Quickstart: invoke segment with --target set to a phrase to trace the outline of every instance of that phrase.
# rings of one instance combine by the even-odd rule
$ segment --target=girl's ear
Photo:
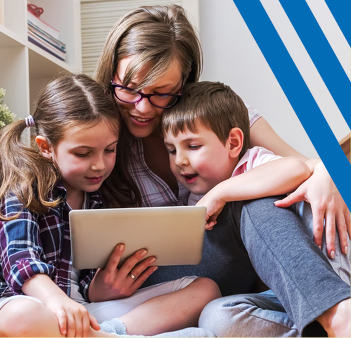
[[[238,158],[243,146],[244,136],[243,131],[239,128],[235,127],[230,130],[229,136],[227,142],[227,143],[229,150],[229,156],[232,158]]]
[[[52,158],[52,147],[46,138],[42,136],[37,136],[35,140],[42,155],[47,158]]]

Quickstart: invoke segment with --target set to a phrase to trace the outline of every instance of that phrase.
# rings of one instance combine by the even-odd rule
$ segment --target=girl
[[[114,25],[106,39],[94,76],[100,82],[110,86],[122,116],[121,135],[117,154],[128,166],[129,172],[139,191],[134,201],[145,206],[176,205],[186,204],[188,192],[175,178],[170,171],[168,156],[160,130],[160,118],[164,110],[176,104],[180,98],[183,84],[198,81],[202,66],[202,54],[198,39],[182,8],[175,5],[168,6],[146,6],[135,9],[124,16]],[[350,213],[320,160],[309,160],[290,147],[279,138],[257,111],[250,107],[249,114],[251,127],[250,146],[262,146],[281,156],[295,156],[305,161],[311,169],[312,176],[285,200],[281,201],[279,206],[287,206],[299,200],[305,200],[311,203],[314,216],[314,236],[317,247],[322,245],[323,224],[325,219],[328,253],[331,258],[335,249],[334,231],[337,225],[342,252],[348,253],[347,237],[350,232]],[[193,267],[162,267],[149,277],[145,286],[191,274],[211,276],[216,279],[222,291],[228,294],[252,292],[255,274],[245,250],[239,255],[234,255],[233,247],[239,249],[243,247],[240,230],[234,235],[235,224],[245,228],[256,223],[247,224],[248,219],[242,218],[242,210],[255,211],[256,203],[247,203],[241,210],[239,202],[232,209],[229,205],[221,214],[219,226],[206,234],[203,261],[200,265]],[[290,248],[290,228],[285,221],[277,221],[281,217],[287,217],[288,211],[271,207],[272,201],[262,200],[260,206],[265,212],[267,219],[272,219],[270,225],[272,231],[260,229],[269,234],[275,234],[274,228],[282,228],[283,237],[275,239]],[[261,252],[266,253],[273,249],[273,240],[269,240],[264,248],[262,241],[257,241],[247,250],[251,256],[257,259]],[[294,297],[283,290],[284,296],[291,300],[297,313],[296,317],[301,333],[305,326],[307,317],[303,315]],[[111,280],[110,293],[117,293],[124,281],[106,273],[106,279]],[[268,265],[268,260],[264,260],[263,268],[267,271],[280,271],[275,259]],[[238,323],[233,324],[222,316],[220,325],[233,329]],[[300,248],[311,246],[299,237],[294,242]],[[275,258],[289,261],[291,250],[286,250],[287,255],[280,253]],[[276,281],[276,285],[284,285],[283,280],[287,277],[282,275],[282,280]],[[325,290],[318,292],[313,295],[319,299]],[[299,222],[293,214],[292,221],[296,226]],[[242,274],[237,269],[239,262],[243,268]],[[222,226],[228,233],[219,233]],[[211,321],[210,314],[203,321]],[[232,310],[231,306],[226,306],[228,313]],[[261,220],[265,213],[257,214]],[[271,274],[267,280],[273,283]],[[122,161],[117,159],[117,168]],[[291,269],[297,274],[302,272]],[[291,288],[292,294],[297,289]],[[307,255],[303,260],[308,262]],[[304,305],[308,303],[304,297]],[[315,313],[311,318],[317,318]]]
[[[0,279],[0,336],[111,336],[106,331],[124,334],[153,334],[195,325],[202,309],[208,302],[220,295],[217,285],[209,279],[187,278],[148,289],[123,300],[116,301],[120,318],[101,324],[101,331],[97,321],[89,312],[90,300],[99,301],[109,299],[99,280],[100,271],[90,270],[76,271],[71,264],[70,237],[68,218],[70,210],[84,208],[100,208],[104,206],[121,206],[129,204],[132,197],[132,189],[128,180],[124,180],[122,189],[109,184],[101,188],[102,195],[98,190],[114,168],[120,123],[114,102],[103,87],[85,75],[61,76],[50,83],[41,92],[34,114],[5,128],[0,139],[0,234],[1,252]],[[129,278],[129,286],[117,298],[124,298],[133,293],[154,270],[155,257],[146,258],[147,250],[141,250],[128,259],[125,265],[133,268],[138,261],[144,271],[133,270],[133,274],[127,275],[125,268],[116,269],[124,247],[119,243],[105,269]],[[26,127],[35,127],[37,135],[35,139],[39,151],[24,146],[21,142],[21,134]],[[191,304],[183,305],[191,297]],[[94,303],[93,308],[100,304]],[[201,331],[200,336],[207,332]]]

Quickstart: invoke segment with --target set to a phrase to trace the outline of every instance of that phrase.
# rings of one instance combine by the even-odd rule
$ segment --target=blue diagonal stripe
[[[339,27],[346,39],[349,45],[350,47],[351,45],[351,26],[350,22],[351,8],[351,1],[349,0],[324,0],[333,16]]]
[[[351,176],[351,166],[326,121],[303,79],[275,29],[259,0],[233,0],[250,31],[294,110],[297,116],[305,129],[318,153],[347,205],[351,210],[351,191],[348,184],[344,184]]]
[[[280,0],[281,5],[286,13],[295,29],[328,89],[350,129],[351,127],[350,99],[351,93],[351,83],[325,36],[312,13],[305,0]]]

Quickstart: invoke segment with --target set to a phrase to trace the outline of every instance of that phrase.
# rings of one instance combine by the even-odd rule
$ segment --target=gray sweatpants
[[[312,214],[309,205],[305,204],[298,205],[300,215],[303,215],[302,224],[298,222],[295,215],[278,210],[273,214],[267,214],[268,210],[275,211],[263,199],[245,204],[242,211],[241,226],[241,232],[244,243],[254,266],[263,281],[272,289],[259,294],[243,294],[225,297],[216,300],[207,305],[200,317],[199,326],[210,330],[217,336],[292,337],[304,335],[311,335],[322,336],[324,332],[320,325],[313,321],[326,310],[340,301],[350,297],[350,255],[343,255],[340,251],[338,236],[336,240],[336,257],[332,260],[326,259],[326,247],[324,238],[323,248],[324,256],[312,240]],[[258,217],[261,221],[255,222]]]

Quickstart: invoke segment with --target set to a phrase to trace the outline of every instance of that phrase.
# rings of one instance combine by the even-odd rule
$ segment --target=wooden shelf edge
[[[351,158],[350,154],[351,148],[351,131],[350,134],[346,135],[339,143],[341,146],[345,154],[350,162],[351,162]]]

